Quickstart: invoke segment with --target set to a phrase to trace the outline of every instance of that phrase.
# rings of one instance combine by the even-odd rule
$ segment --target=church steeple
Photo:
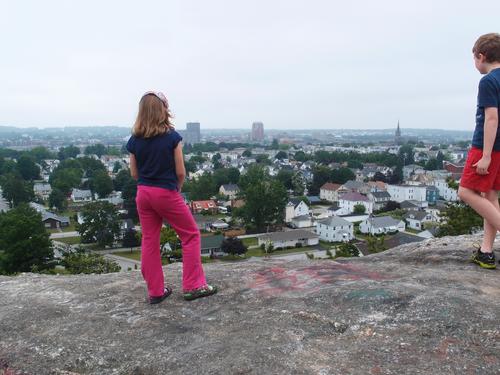
[[[395,141],[396,145],[398,145],[402,144],[402,141],[401,132],[399,120],[398,121],[397,128],[395,134]]]

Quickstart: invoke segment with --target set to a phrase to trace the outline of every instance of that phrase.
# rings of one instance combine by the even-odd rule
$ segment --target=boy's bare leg
[[[494,230],[500,230],[500,212],[497,207],[498,207],[485,197],[481,196],[479,192],[460,186],[458,192],[459,198],[472,207],[479,215],[483,217]]]
[[[498,230],[485,219],[484,218],[484,235],[483,240],[481,246],[481,251],[486,253],[487,252],[491,252],[493,248],[494,241]],[[498,191],[492,190],[484,194],[484,197],[494,205],[500,213],[500,208],[498,200]]]

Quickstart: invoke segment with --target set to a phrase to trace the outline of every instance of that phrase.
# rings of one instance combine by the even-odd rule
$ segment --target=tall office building
[[[183,133],[183,139],[184,143],[192,144],[199,143],[201,142],[200,123],[196,122],[190,122],[186,124],[186,129]]]
[[[252,125],[251,141],[263,141],[264,139],[264,126],[262,122],[254,122]]]

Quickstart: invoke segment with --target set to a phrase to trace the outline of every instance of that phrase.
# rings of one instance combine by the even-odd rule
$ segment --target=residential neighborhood
[[[229,255],[222,248],[226,238],[240,238],[249,250],[248,254],[260,255],[294,251],[335,251],[339,243],[352,243],[366,253],[367,236],[385,237],[386,248],[392,237],[405,233],[396,242],[421,240],[435,236],[443,223],[442,214],[448,203],[457,202],[456,185],[467,152],[462,148],[450,145],[436,152],[436,146],[393,144],[353,147],[338,145],[281,143],[280,139],[273,138],[273,145],[265,144],[226,148],[214,146],[208,151],[203,144],[188,146],[185,157],[189,174],[182,195],[193,216],[202,235],[202,254],[204,258],[221,259]],[[57,240],[82,245],[96,237],[81,234],[92,214],[87,208],[95,204],[109,204],[121,228],[112,241],[103,248],[119,248],[126,237],[140,236],[141,229],[135,206],[135,183],[129,175],[129,158],[115,149],[110,156],[104,147],[92,145],[84,147],[59,148],[59,158],[51,156],[33,164],[39,171],[38,178],[32,181],[33,197],[32,206],[41,214],[44,227],[63,236],[70,232],[74,236]],[[415,160],[400,168],[375,162],[337,161],[330,156],[338,154],[362,159],[367,155],[383,160],[391,159],[393,163],[404,155],[404,161]],[[255,173],[262,174],[252,184],[265,184],[261,195],[253,197],[247,181]],[[279,201],[275,198],[268,199],[266,194],[272,194],[271,180],[285,188]],[[438,155],[449,158],[441,163],[441,169],[427,168],[427,163]],[[0,206],[1,210],[8,211],[13,204],[3,196]],[[173,249],[181,245],[170,242],[165,249]],[[68,157],[62,155],[69,150],[75,153]]]

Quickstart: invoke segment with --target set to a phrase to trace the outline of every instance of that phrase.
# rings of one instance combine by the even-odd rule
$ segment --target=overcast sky
[[[474,68],[471,49],[477,37],[484,33],[500,31],[500,1],[428,0],[408,1],[388,0],[351,2],[332,0],[252,0],[76,1],[21,1],[0,0],[0,125],[49,127],[47,126],[133,125],[141,93],[149,89],[162,90],[169,99],[177,127],[182,130],[188,121],[199,121],[203,128],[250,128],[253,121],[263,121],[265,128],[297,130],[319,128],[393,128],[400,118],[402,128],[432,128],[472,130],[474,125],[477,84],[481,76]]]

